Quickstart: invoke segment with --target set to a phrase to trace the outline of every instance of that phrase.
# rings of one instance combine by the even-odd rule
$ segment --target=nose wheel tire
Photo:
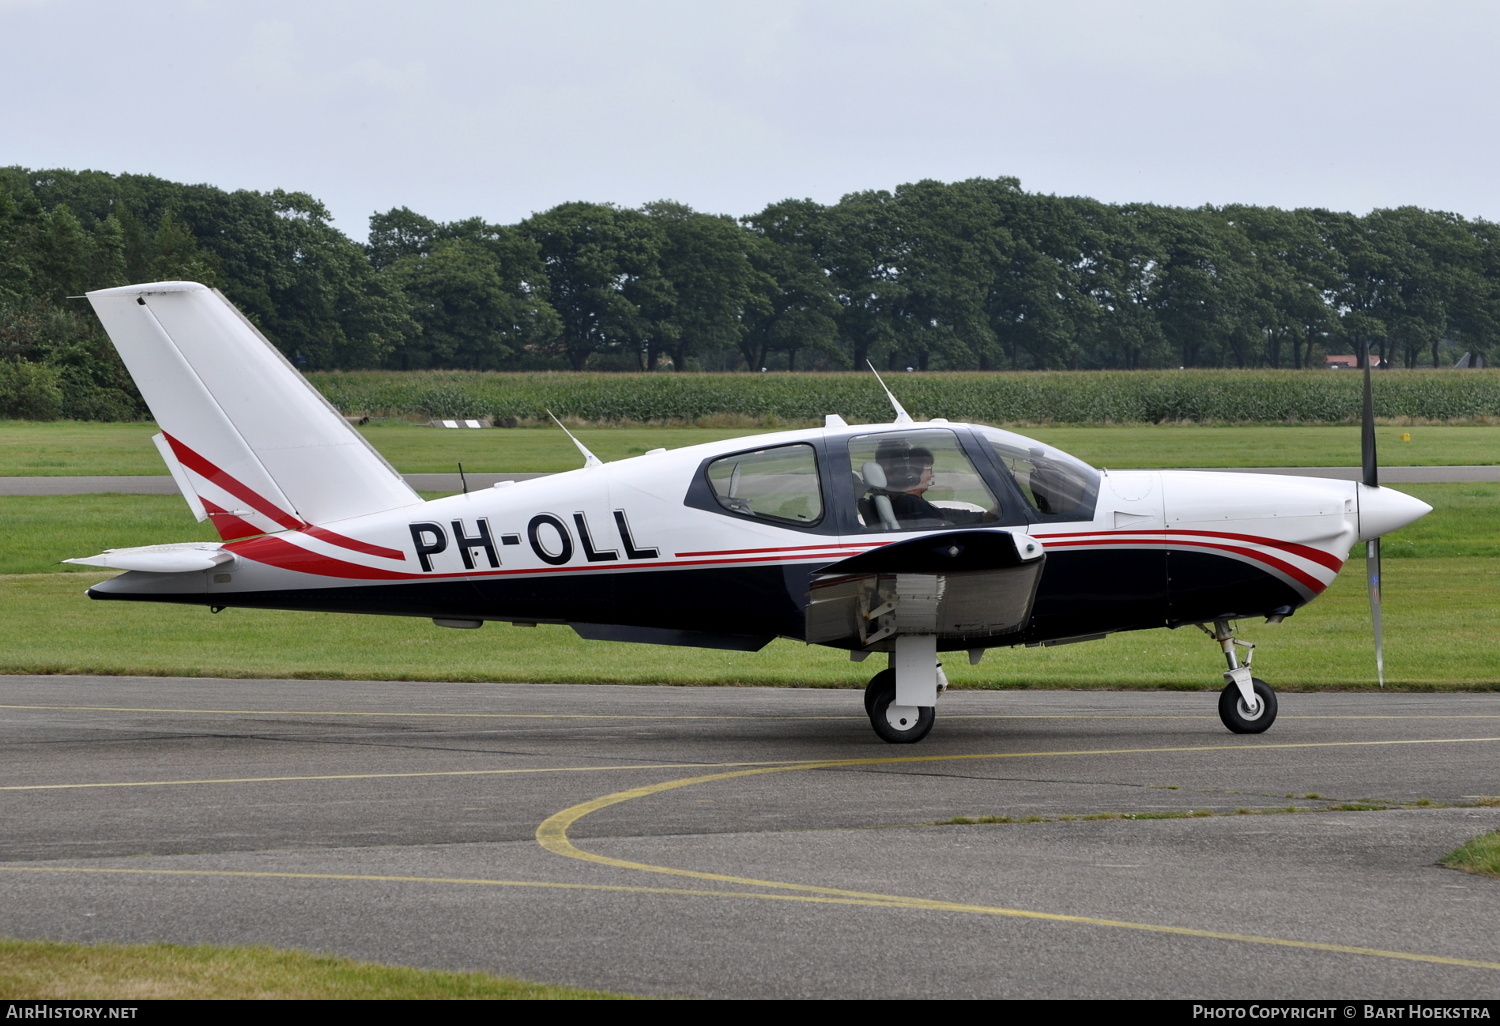
[[[1271,726],[1277,716],[1278,706],[1276,695],[1269,685],[1259,678],[1252,678],[1252,684],[1258,703],[1255,709],[1248,708],[1238,687],[1231,683],[1221,692],[1218,708],[1221,720],[1230,731],[1241,734],[1247,734],[1264,732]]]
[[[886,670],[873,677],[865,691],[866,709],[875,732],[886,742],[895,744],[912,743],[922,740],[932,728],[935,718],[934,707],[904,707],[894,705],[896,692],[894,671]]]

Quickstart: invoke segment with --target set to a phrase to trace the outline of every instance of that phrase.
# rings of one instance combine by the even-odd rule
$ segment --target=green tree
[[[6,178],[0,176],[0,311],[10,308],[19,309],[28,303],[32,296],[31,268],[22,244],[24,222],[20,204],[12,195]]]
[[[485,247],[466,239],[443,239],[432,245],[430,253],[401,257],[386,272],[409,300],[413,318],[422,330],[410,335],[394,357],[402,369],[432,366],[481,370],[501,368],[506,358],[523,347],[543,342],[557,332],[557,317],[545,302],[518,293],[507,281],[499,261]]]
[[[675,370],[684,370],[689,360],[709,353],[738,350],[756,322],[769,315],[774,284],[758,256],[763,253],[764,241],[728,217],[697,213],[685,205],[665,200],[646,205],[643,211],[656,227],[657,241],[656,278],[649,290],[637,289],[652,299],[643,305],[649,332],[646,367],[655,370],[659,353],[669,353]]]
[[[223,282],[218,259],[201,248],[190,227],[168,210],[163,216],[151,241],[149,275],[152,281],[193,281],[212,287],[219,287]]]
[[[1235,266],[1231,249],[1243,242],[1225,227],[1211,208],[1190,211],[1150,206],[1149,224],[1161,247],[1163,259],[1152,285],[1150,303],[1166,340],[1182,366],[1219,366],[1230,349],[1231,335],[1239,327],[1238,317],[1244,296],[1244,283]]]
[[[1002,211],[995,201],[995,192],[1008,193],[1010,182],[971,181],[949,186],[932,180],[899,187],[894,196],[900,242],[896,264],[902,294],[893,309],[895,344],[919,369],[972,367],[996,352],[998,342],[987,311],[995,269],[1013,249],[1013,239],[1002,223]]]
[[[386,212],[373,214],[370,218],[368,240],[366,248],[371,264],[378,270],[384,269],[402,258],[423,255],[429,252],[433,243],[444,236],[441,225],[403,206]]]
[[[43,214],[36,226],[32,243],[34,280],[40,294],[54,305],[61,305],[69,295],[79,295],[88,290],[93,248],[88,234],[77,217],[65,203]]]
[[[1152,289],[1165,255],[1157,239],[1143,224],[1148,209],[1137,205],[1116,207],[1091,200],[1071,200],[1078,231],[1076,283],[1082,294],[1087,296],[1090,314],[1080,325],[1079,360],[1069,366],[1133,369],[1164,366],[1169,355],[1167,343],[1149,303]]]
[[[1472,259],[1466,267],[1462,282],[1458,283],[1450,310],[1449,331],[1455,342],[1467,351],[1488,357],[1494,355],[1500,336],[1500,225],[1483,219],[1474,219],[1465,225],[1473,240]],[[1439,348],[1434,343],[1432,351],[1433,366],[1439,366]]]
[[[574,370],[583,370],[594,353],[640,354],[648,330],[637,302],[643,280],[654,284],[659,247],[657,234],[646,215],[604,204],[568,203],[529,218],[518,227],[536,246],[550,287],[551,304],[561,323],[554,345]]]

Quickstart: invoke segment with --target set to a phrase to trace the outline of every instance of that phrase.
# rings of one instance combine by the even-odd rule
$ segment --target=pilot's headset
[[[914,446],[903,440],[888,440],[880,443],[874,461],[881,466],[886,475],[885,490],[903,492],[915,487],[920,481],[924,469],[934,464],[934,457],[929,449]]]

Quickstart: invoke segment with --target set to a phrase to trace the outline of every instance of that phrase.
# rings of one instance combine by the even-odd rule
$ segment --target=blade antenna
[[[1369,488],[1378,488],[1378,466],[1374,422],[1370,348],[1367,339],[1362,345],[1364,366],[1362,416],[1362,483]],[[1367,540],[1366,563],[1368,588],[1374,636],[1378,686],[1383,690],[1383,648],[1381,602],[1381,567],[1379,538]]]
[[[911,424],[913,420],[898,400],[886,385],[876,369],[871,362],[867,360],[867,365],[875,376],[880,385],[885,392],[896,413],[894,424]]]
[[[585,467],[601,466],[603,462],[577,439],[550,410],[546,411],[555,424],[565,433],[578,449],[585,459]]]

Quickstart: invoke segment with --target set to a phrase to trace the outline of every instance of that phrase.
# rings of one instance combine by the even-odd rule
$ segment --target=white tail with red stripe
[[[162,282],[90,292],[89,299],[162,430],[157,445],[195,515],[211,519],[223,539],[334,522],[361,515],[418,504],[422,501],[400,476],[219,292],[192,282]]]

